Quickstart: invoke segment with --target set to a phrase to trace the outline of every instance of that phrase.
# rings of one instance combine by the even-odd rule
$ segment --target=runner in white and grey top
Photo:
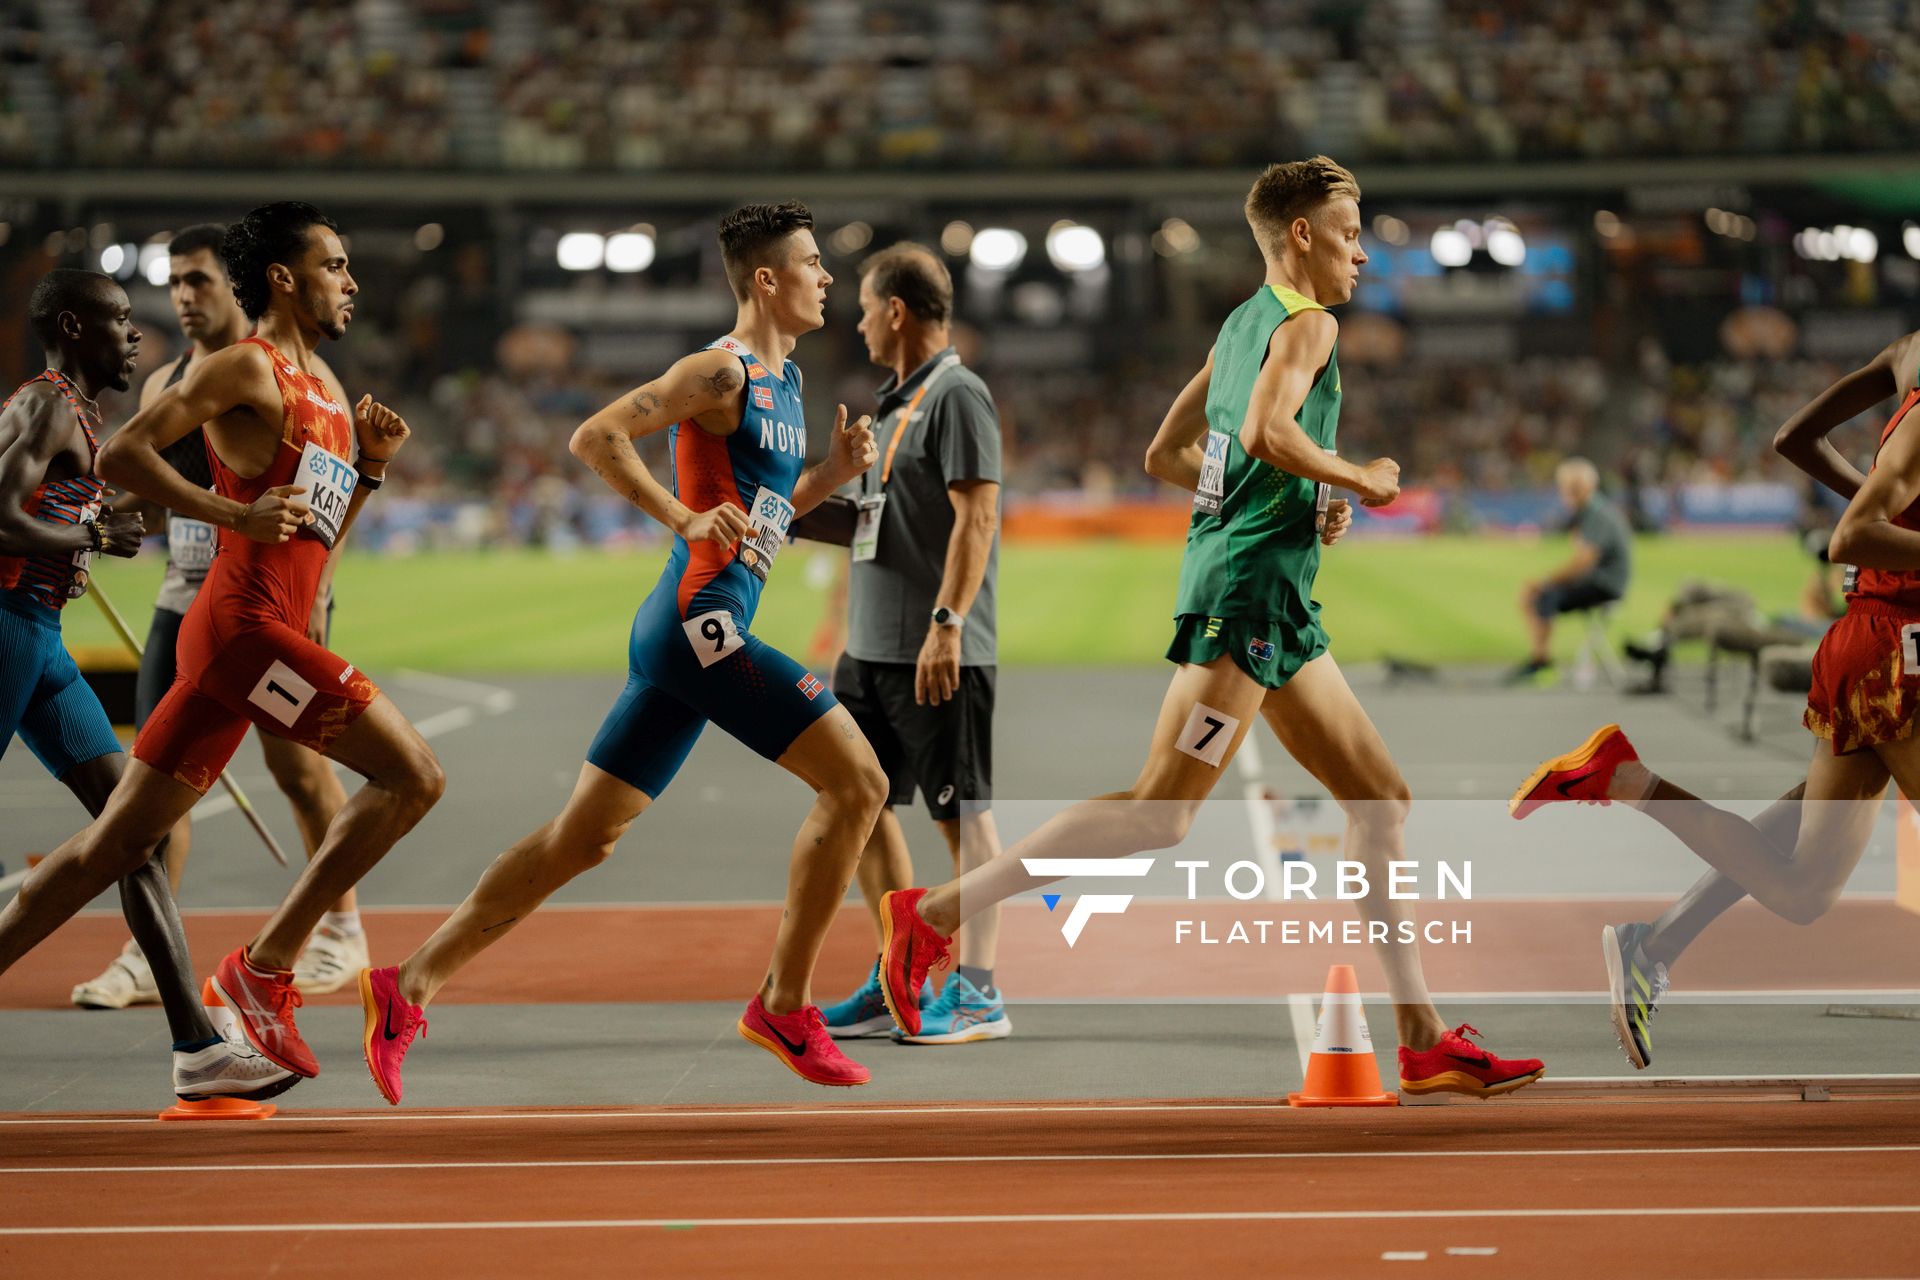
[[[168,562],[154,607],[184,616],[196,596],[212,563],[216,531],[212,525],[168,512],[165,531]],[[214,484],[203,432],[196,430],[162,451],[162,457],[184,477],[199,487],[212,488]],[[183,380],[193,355],[191,348],[176,363],[165,385],[170,387]],[[142,724],[153,705],[142,699],[143,705],[137,716]]]

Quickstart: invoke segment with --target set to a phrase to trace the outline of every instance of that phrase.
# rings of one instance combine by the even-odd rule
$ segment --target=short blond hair
[[[1313,215],[1328,200],[1344,197],[1360,200],[1361,190],[1353,174],[1327,156],[1319,155],[1309,159],[1270,165],[1256,180],[1245,199],[1245,214],[1258,242],[1267,250],[1277,252],[1295,218]]]

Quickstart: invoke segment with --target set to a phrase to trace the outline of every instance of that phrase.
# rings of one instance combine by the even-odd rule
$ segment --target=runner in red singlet
[[[1710,922],[1747,894],[1786,920],[1809,924],[1834,906],[1866,849],[1890,778],[1909,799],[1920,799],[1920,737],[1913,732],[1920,709],[1920,332],[1894,341],[1872,361],[1839,380],[1792,417],[1776,435],[1776,449],[1810,476],[1849,501],[1829,544],[1830,559],[1857,568],[1857,580],[1847,591],[1848,608],[1817,647],[1804,723],[1816,739],[1806,780],[1753,821],[1704,803],[1647,768],[1617,726],[1604,726],[1575,751],[1540,765],[1512,798],[1513,816],[1522,817],[1551,800],[1620,801],[1642,808],[1714,869],[1655,922],[1608,926],[1603,936],[1615,1029],[1632,1064],[1645,1068],[1652,1055],[1648,1020],[1668,984],[1667,969]],[[1882,431],[1871,471],[1864,477],[1827,442],[1828,434],[1892,396],[1900,404]]]
[[[285,902],[253,939],[220,962],[212,982],[247,1037],[269,1059],[300,1076],[316,1076],[319,1066],[295,1026],[290,966],[321,915],[417,823],[443,791],[442,772],[424,740],[363,674],[306,636],[317,583],[333,548],[409,434],[399,415],[363,396],[350,415],[344,390],[312,358],[320,338],[340,338],[350,320],[356,290],[335,225],[311,205],[284,201],[257,209],[230,228],[221,250],[242,309],[258,323],[254,337],[210,356],[123,427],[99,454],[101,476],[149,500],[219,528],[218,549],[205,584],[182,623],[176,681],[135,742],[133,763],[100,818],[43,863],[34,910],[0,924],[0,970],[145,857],[218,777],[250,723],[343,762],[369,782],[341,810]],[[165,463],[159,451],[203,424],[216,490],[200,490]]]

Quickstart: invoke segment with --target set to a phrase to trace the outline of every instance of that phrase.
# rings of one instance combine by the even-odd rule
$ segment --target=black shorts
[[[172,686],[176,675],[176,654],[178,638],[184,615],[169,609],[155,608],[136,681],[135,730],[143,728],[149,716]],[[325,632],[330,634],[333,605],[329,598]]]
[[[983,810],[991,800],[992,725],[996,672],[994,667],[962,666],[957,694],[938,706],[916,705],[914,664],[868,662],[843,655],[833,673],[832,689],[870,743],[890,782],[890,805],[911,804],[917,783],[934,821],[957,819],[964,805]]]
[[[1584,578],[1570,583],[1548,585],[1539,593],[1534,606],[1535,615],[1542,619],[1550,619],[1560,614],[1587,611],[1615,603],[1621,598],[1621,594],[1610,587]]]

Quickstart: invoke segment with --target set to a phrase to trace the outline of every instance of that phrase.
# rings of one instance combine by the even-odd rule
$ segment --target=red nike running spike
[[[1618,724],[1608,724],[1595,731],[1579,748],[1541,763],[1515,792],[1508,803],[1511,816],[1521,820],[1545,804],[1568,801],[1609,804],[1608,789],[1619,766],[1640,759]]]

